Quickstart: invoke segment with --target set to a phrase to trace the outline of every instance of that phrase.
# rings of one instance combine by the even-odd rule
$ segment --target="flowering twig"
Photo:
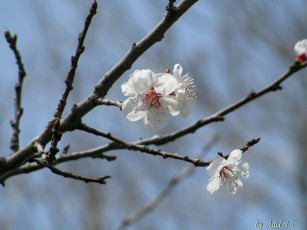
[[[109,133],[106,133],[93,128],[89,127],[84,124],[80,124],[78,127],[79,130],[82,130],[95,135],[104,137],[109,139],[120,144],[121,145],[125,148],[129,150],[139,151],[153,155],[157,155],[162,157],[165,159],[170,158],[185,161],[191,163],[195,166],[199,166],[204,167],[209,165],[212,161],[205,161],[198,159],[189,158],[186,154],[186,156],[181,155],[177,153],[171,153],[165,152],[161,150],[160,149],[156,150],[145,145],[140,145],[124,141],[114,136]],[[248,148],[249,147],[259,142],[260,138],[256,138],[251,141],[248,142],[243,148],[247,150]]]
[[[270,92],[274,92],[274,91],[282,89],[280,84],[289,77],[303,68],[307,66],[307,63],[302,64],[297,60],[293,65],[289,67],[288,71],[273,82],[269,85],[262,89],[257,92],[251,91],[246,97],[227,107],[206,118],[198,120],[193,124],[175,132],[167,134],[156,136],[142,141],[142,144],[146,145],[153,144],[158,145],[162,145],[175,140],[189,133],[193,133],[200,128],[213,122],[224,121],[224,116],[238,109],[244,105]]]
[[[213,160],[206,161],[202,161],[198,159],[193,159],[186,156],[182,156],[178,154],[169,153],[163,152],[160,150],[155,150],[148,147],[142,145],[142,140],[137,142],[129,143],[119,139],[116,140],[119,142],[112,141],[105,145],[104,146],[89,150],[70,154],[63,154],[57,157],[55,161],[51,164],[56,165],[62,163],[85,158],[97,158],[106,159],[110,161],[116,160],[116,156],[103,155],[106,152],[112,150],[125,148],[133,150],[132,149],[134,145],[136,150],[138,150],[142,152],[146,152],[153,155],[157,155],[161,156],[165,158],[172,158],[189,162],[196,166],[208,166]],[[4,185],[4,182],[10,177],[25,173],[30,173],[41,169],[47,166],[43,165],[39,165],[30,163],[30,164],[22,166],[11,171],[1,176],[0,177],[0,183]],[[89,127],[84,126],[81,129],[89,130],[91,134],[92,133],[96,135],[101,136],[108,138],[109,134],[113,138],[111,134],[106,133],[93,129]],[[241,148],[241,150],[246,151],[246,146],[251,146],[253,145],[248,143],[257,143],[261,138],[254,138]],[[44,153],[41,146],[36,143],[34,145],[35,149],[37,149],[37,145],[41,150],[40,155]],[[147,147],[148,151],[144,151],[147,149],[143,147]],[[226,155],[225,158],[226,158],[230,155]],[[37,152],[39,150],[34,150]]]
[[[181,172],[173,176],[169,181],[165,187],[161,190],[159,194],[150,201],[143,207],[139,210],[123,219],[119,226],[116,230],[121,230],[136,222],[150,212],[169,194],[178,184],[189,176],[194,172],[196,168],[192,165],[188,165],[188,166],[184,168]],[[200,153],[195,156],[197,158],[202,158],[203,155],[207,153],[212,146],[216,142],[218,138],[215,136],[214,138],[205,145]]]
[[[169,11],[157,26],[138,43],[134,43],[132,47],[128,52],[105,76],[97,83],[93,92],[88,97],[78,104],[74,105],[69,113],[61,121],[61,126],[60,128],[61,132],[72,131],[76,129],[76,125],[80,123],[81,118],[98,105],[94,102],[98,98],[104,98],[112,86],[126,70],[130,69],[133,63],[146,51],[153,45],[163,39],[165,33],[188,9],[198,1],[196,0],[182,0],[177,6],[176,11],[171,13]],[[52,129],[55,118],[53,118],[52,122],[49,122],[41,134],[34,138],[25,146],[13,155],[8,158],[0,157],[0,175],[4,174],[19,167],[28,161],[33,155],[33,144],[38,141],[43,146],[50,142],[52,135]],[[54,117],[60,116],[61,112],[56,112]],[[62,111],[62,109],[58,110]]]
[[[19,135],[20,131],[19,127],[20,119],[23,113],[23,108],[21,107],[21,103],[22,87],[23,81],[26,75],[26,70],[25,72],[24,66],[22,62],[22,59],[16,45],[17,43],[17,36],[16,34],[12,37],[8,29],[6,27],[4,31],[4,32],[6,39],[9,44],[10,48],[13,50],[19,70],[18,74],[19,76],[18,81],[15,86],[15,89],[16,95],[14,98],[14,105],[15,109],[14,116],[14,120],[11,120],[10,122],[13,129],[13,134],[11,140],[11,142],[10,147],[14,154],[14,152],[18,151],[19,147]]]
[[[79,130],[82,130],[95,135],[104,137],[109,139],[121,145],[125,148],[129,150],[139,151],[153,155],[157,155],[162,157],[165,159],[169,158],[186,161],[191,163],[195,165],[196,166],[206,166],[210,164],[210,162],[199,160],[201,159],[194,159],[187,157],[189,156],[184,156],[177,153],[171,153],[165,152],[161,150],[156,150],[149,147],[145,145],[139,145],[122,140],[114,136],[109,133],[106,133],[93,128],[89,127],[84,124],[80,124],[78,127]]]

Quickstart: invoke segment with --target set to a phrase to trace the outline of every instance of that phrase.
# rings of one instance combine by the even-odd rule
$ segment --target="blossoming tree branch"
[[[89,96],[71,108],[69,113],[63,115],[67,100],[72,89],[79,59],[85,49],[84,43],[89,27],[97,9],[97,2],[94,0],[89,13],[85,21],[84,27],[78,38],[78,45],[74,55],[71,59],[71,66],[65,80],[66,87],[54,113],[44,130],[27,144],[19,148],[19,124],[23,111],[21,104],[23,81],[26,75],[21,56],[17,48],[17,35],[11,36],[9,30],[5,29],[4,33],[8,43],[15,55],[19,71],[19,79],[15,88],[16,94],[15,99],[15,116],[11,123],[13,134],[11,140],[11,147],[12,153],[0,158],[0,181],[4,186],[6,180],[13,176],[36,171],[48,167],[52,173],[77,180],[104,184],[111,176],[107,175],[95,178],[88,178],[58,169],[56,165],[73,160],[92,157],[104,159],[111,161],[116,160],[116,156],[106,155],[110,150],[125,149],[187,162],[197,167],[206,167],[210,177],[205,188],[212,194],[223,185],[229,194],[234,195],[244,187],[240,178],[247,178],[249,174],[249,164],[240,159],[244,157],[243,153],[261,139],[257,137],[249,141],[242,147],[234,146],[234,150],[229,154],[218,153],[215,159],[204,160],[188,157],[194,154],[186,153],[170,153],[150,146],[162,146],[183,136],[194,133],[199,129],[214,122],[224,121],[226,115],[262,96],[281,89],[281,83],[307,65],[307,40],[300,41],[294,47],[297,57],[289,67],[285,74],[279,77],[273,82],[259,91],[251,91],[245,97],[221,110],[205,118],[201,118],[188,126],[169,133],[154,136],[154,132],[167,126],[168,120],[175,116],[186,118],[197,104],[197,79],[201,76],[193,76],[193,70],[189,70],[185,75],[181,64],[175,63],[172,71],[167,67],[165,72],[156,73],[147,66],[140,70],[135,70],[129,77],[124,73],[133,67],[134,62],[156,43],[161,41],[169,28],[195,4],[198,0],[182,0],[175,6],[173,0],[169,1],[164,18],[142,39],[138,43],[133,43],[131,47],[121,60],[112,67],[97,83]],[[130,142],[122,139],[108,132],[104,132],[84,124],[82,118],[98,106],[114,106],[119,108],[119,112],[124,112],[128,122],[143,122],[145,128],[153,131],[153,137]],[[65,133],[80,130],[98,136],[109,139],[109,143],[98,148],[68,154],[69,145],[64,146],[63,154],[59,154],[58,144]],[[106,99],[109,90],[120,77],[125,78],[126,82],[121,87],[122,94],[127,97],[125,101],[113,101]],[[50,142],[50,149],[45,147]],[[248,140],[242,140],[243,144]]]

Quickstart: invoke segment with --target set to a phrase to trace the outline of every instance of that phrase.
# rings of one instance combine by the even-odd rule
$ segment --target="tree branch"
[[[175,140],[189,133],[193,133],[200,128],[213,122],[224,121],[224,116],[240,108],[244,105],[270,92],[274,92],[274,91],[282,89],[280,84],[289,77],[303,68],[307,66],[307,63],[302,64],[297,61],[291,66],[290,66],[287,72],[269,85],[262,89],[257,92],[251,91],[246,97],[227,107],[206,118],[197,121],[191,125],[179,130],[172,133],[157,136],[141,141],[141,144],[147,145],[152,144],[158,145],[162,145]]]
[[[74,56],[71,57],[71,66],[69,71],[65,80],[66,86],[66,88],[64,92],[56,110],[53,117],[56,118],[61,118],[62,115],[66,105],[66,102],[70,92],[73,88],[73,83],[75,75],[75,74],[78,64],[79,59],[82,53],[84,52],[85,48],[83,44],[89,27],[92,19],[96,13],[97,8],[97,4],[96,0],[94,0],[91,7],[90,11],[85,21],[84,29],[81,31],[78,37],[78,45]]]
[[[106,145],[96,148],[85,151],[68,154],[63,154],[57,157],[55,161],[51,164],[56,165],[61,163],[68,162],[74,160],[82,159],[91,157],[92,158],[99,158],[106,159],[110,161],[116,160],[116,156],[111,156],[102,154],[111,150],[127,148],[123,145],[112,141]],[[3,186],[5,182],[9,178],[20,174],[29,173],[39,170],[46,167],[45,165],[39,165],[32,163],[25,165],[10,171],[0,177],[0,182]],[[250,147],[259,142],[260,138],[254,138],[245,145],[240,149],[244,152]],[[188,158],[191,162],[189,163],[198,162],[203,162],[203,165],[193,165],[198,166],[208,166],[212,161],[201,161],[197,159],[192,159]],[[41,155],[44,154],[42,147],[36,143],[35,146],[36,151]],[[180,156],[179,160],[187,161],[184,156],[177,155]],[[158,151],[152,155],[157,155],[162,152],[159,150],[152,150],[153,151]],[[92,133],[98,132],[97,135],[100,136],[99,133],[100,131],[97,130]],[[139,145],[140,149],[138,151],[142,151],[142,145]],[[223,156],[227,159],[230,154]],[[138,146],[138,145],[134,143],[128,143]],[[104,137],[107,136],[104,132]],[[125,143],[123,140],[122,142],[124,145]]]
[[[15,86],[15,89],[16,95],[14,98],[14,105],[15,109],[14,116],[14,120],[10,121],[13,131],[10,147],[13,152],[13,153],[19,150],[19,138],[20,128],[19,130],[20,119],[23,113],[23,108],[21,107],[21,103],[22,89],[23,81],[26,75],[26,72],[23,65],[19,50],[17,48],[17,36],[16,34],[12,37],[8,29],[6,27],[4,31],[4,32],[6,39],[9,44],[10,47],[13,51],[15,55],[16,61],[19,69],[18,74],[19,76],[18,81]]]
[[[131,68],[132,64],[147,50],[155,43],[161,41],[166,31],[198,0],[182,0],[174,11],[168,11],[164,18],[160,22],[153,30],[140,41],[138,43],[134,43],[132,47],[128,52],[105,76],[97,83],[93,92],[84,100],[78,104],[73,106],[71,110],[66,117],[61,120],[61,125],[60,129],[63,133],[67,131],[73,131],[80,123],[82,117],[98,105],[97,102],[97,98],[104,98],[112,86],[125,71]],[[0,158],[0,175],[2,175],[10,170],[19,167],[30,159],[33,155],[33,144],[38,141],[43,146],[50,142],[52,134],[52,129],[54,122],[53,118],[47,125],[44,131],[39,135],[33,139],[25,146],[13,155],[8,158]]]
[[[41,161],[35,159],[34,161],[39,165],[44,165],[48,168],[54,173],[58,175],[62,176],[66,178],[69,178],[82,181],[86,183],[92,182],[102,184],[106,184],[106,182],[105,180],[110,178],[112,177],[107,175],[107,176],[95,178],[89,178],[81,176],[68,172],[63,171],[55,167],[50,165],[46,165]]]

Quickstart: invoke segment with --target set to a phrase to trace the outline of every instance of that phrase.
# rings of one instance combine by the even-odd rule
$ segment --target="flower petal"
[[[221,178],[219,177],[211,177],[208,181],[206,187],[207,187],[207,191],[211,193],[212,194],[222,186]]]
[[[145,114],[145,106],[141,103],[140,102],[137,97],[130,97],[125,100],[122,106],[122,110],[123,112],[126,116],[128,120],[132,121],[136,121],[144,118]]]
[[[180,111],[179,112],[180,104],[175,98],[175,97],[170,96],[166,96],[160,99],[161,107],[165,108],[164,114],[165,113],[169,115],[174,116],[179,115]]]
[[[181,78],[182,73],[183,69],[181,65],[179,64],[175,64],[173,70],[173,76],[176,78]]]
[[[156,92],[160,93],[164,95],[168,95],[175,91],[177,87],[177,82],[175,78],[170,74],[166,73],[161,73],[163,74],[155,74],[155,77],[157,77],[155,83],[155,88]]]
[[[240,160],[242,156],[242,150],[238,149],[236,149],[232,151],[229,156],[227,160],[227,163],[230,164],[239,164]]]
[[[303,39],[305,40],[302,40],[296,43],[294,49],[298,56],[299,55],[305,53],[307,53],[307,39]]]
[[[237,179],[232,181],[230,182],[232,183],[227,183],[227,186],[225,188],[229,194],[234,195],[236,195],[243,187],[243,182],[242,184],[241,180]]]
[[[138,96],[138,91],[137,93],[134,87],[131,83],[132,82],[127,81],[129,82],[127,82],[122,85],[121,84],[121,89],[123,94],[128,97],[133,97]]]
[[[135,91],[140,92],[149,90],[153,85],[154,84],[153,80],[153,76],[154,74],[151,70],[148,69],[144,70],[135,70],[133,74],[132,73],[128,82],[130,81],[133,88],[134,86]]]
[[[143,121],[145,128],[146,128],[152,131],[156,131],[166,126],[167,122],[167,115],[166,115],[159,110],[155,108],[152,108],[148,110],[148,111],[145,115]]]
[[[225,166],[227,162],[224,158],[218,155],[216,157],[210,164],[207,168],[207,170],[208,174],[212,177],[219,176],[219,173],[223,166]]]
[[[249,176],[249,164],[246,162],[241,162],[238,166],[240,174],[239,172],[239,175],[244,178],[250,177]]]

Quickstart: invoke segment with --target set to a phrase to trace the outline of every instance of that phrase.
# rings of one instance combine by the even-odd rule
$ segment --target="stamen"
[[[192,76],[188,73],[181,77],[183,78],[185,83],[186,83],[186,87],[185,92],[186,95],[195,99],[198,97],[198,92],[197,94],[195,82],[193,76]]]
[[[147,105],[150,108],[154,107],[155,108],[159,109],[159,108],[161,105],[159,101],[159,100],[162,96],[162,94],[161,93],[157,93],[154,89],[153,86],[152,88],[144,93],[144,97],[142,99],[143,103]]]

